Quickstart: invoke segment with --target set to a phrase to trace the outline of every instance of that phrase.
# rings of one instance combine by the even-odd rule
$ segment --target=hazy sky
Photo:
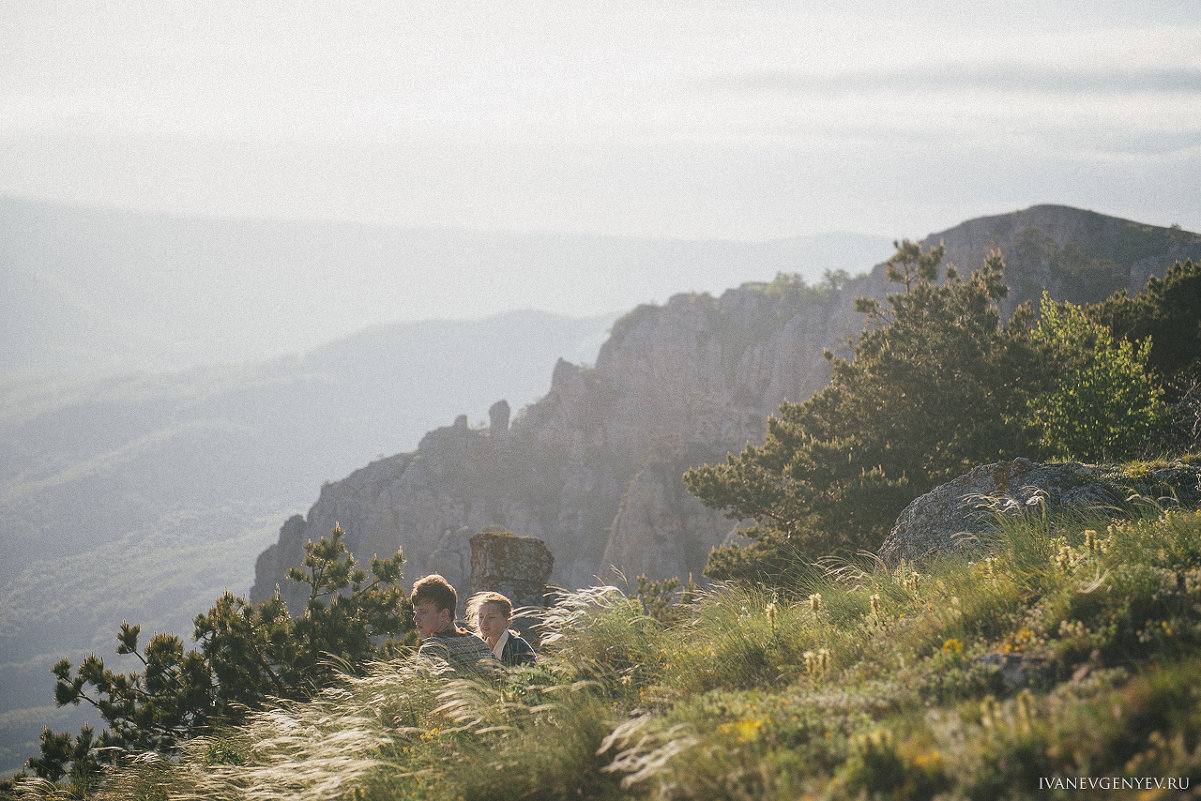
[[[972,217],[1049,202],[1201,231],[1201,9],[1196,0],[972,3],[532,2],[59,2],[7,0],[0,5],[0,194],[183,212],[348,219],[416,225],[752,240],[838,230],[917,238]]]

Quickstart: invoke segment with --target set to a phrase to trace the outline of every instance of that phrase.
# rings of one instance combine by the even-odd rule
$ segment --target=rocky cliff
[[[434,571],[463,583],[469,573],[469,536],[491,525],[544,539],[555,556],[554,583],[571,586],[591,584],[613,564],[632,572],[661,576],[701,572],[709,549],[734,525],[690,499],[679,480],[682,471],[760,437],[766,417],[786,398],[804,398],[825,381],[823,349],[847,329],[846,309],[811,291],[775,294],[762,285],[727,291],[721,298],[679,295],[662,307],[641,307],[616,323],[593,368],[560,361],[554,368],[549,394],[521,411],[507,428],[498,413],[489,427],[470,427],[464,414],[453,425],[428,433],[415,452],[381,459],[326,487],[306,517],[295,516],[282,527],[280,539],[257,560],[254,599],[266,597],[278,583],[287,595],[286,569],[303,558],[303,542],[327,535],[336,522],[346,530],[348,546],[362,557],[404,549],[409,578]],[[662,532],[662,546],[645,556],[632,546],[650,526]]]
[[[640,306],[615,323],[592,368],[558,362],[548,395],[518,413],[510,426],[495,407],[489,428],[469,428],[466,417],[427,435],[416,452],[380,460],[325,488],[307,516],[289,519],[275,544],[258,558],[253,598],[265,598],[303,556],[303,542],[327,535],[336,521],[347,531],[348,545],[362,557],[405,549],[410,579],[434,570],[463,583],[469,571],[469,536],[491,525],[542,538],[555,555],[553,582],[570,587],[644,573],[653,578],[701,573],[710,548],[726,539],[737,524],[701,506],[680,484],[682,471],[763,438],[765,420],[784,400],[802,401],[822,387],[829,376],[824,349],[844,350],[863,322],[852,310],[855,296],[883,297],[890,290],[880,265],[867,275],[820,292],[789,281],[744,285],[719,296],[678,295],[663,306]],[[973,220],[925,239],[924,244],[946,243],[948,261],[969,272],[995,247],[1004,252],[1012,295],[1009,308],[1047,288],[1058,298],[1093,300],[1123,286],[1137,291],[1151,274],[1163,275],[1176,259],[1201,258],[1201,237],[1174,229],[1156,228],[1065,207],[1041,206],[1008,215]]]

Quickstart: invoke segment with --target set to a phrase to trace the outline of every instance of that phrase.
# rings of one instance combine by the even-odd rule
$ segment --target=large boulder
[[[1201,507],[1201,465],[1180,462],[1154,467],[1093,466],[1076,463],[1040,464],[1021,457],[1010,462],[984,465],[915,499],[902,513],[878,554],[890,568],[903,560],[916,561],[949,551],[979,547],[980,539],[995,531],[1001,518],[1019,516],[1040,506],[1049,513],[1078,511],[1120,513],[1137,497],[1165,506]]]
[[[470,594],[486,591],[498,592],[509,598],[515,607],[542,607],[546,605],[547,585],[554,563],[554,557],[540,538],[516,535],[505,531],[489,530],[470,537],[471,557]]]

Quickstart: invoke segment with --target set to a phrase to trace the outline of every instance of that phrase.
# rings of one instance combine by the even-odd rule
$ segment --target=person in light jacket
[[[493,655],[505,666],[515,666],[533,664],[536,658],[535,650],[519,633],[510,629],[512,614],[512,601],[501,593],[488,591],[475,594],[469,601],[467,609],[469,620],[473,620],[480,635],[491,649]]]

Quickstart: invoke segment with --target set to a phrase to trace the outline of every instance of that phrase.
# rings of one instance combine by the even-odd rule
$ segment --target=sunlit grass
[[[382,664],[313,700],[257,714],[246,726],[188,743],[178,760],[145,760],[108,779],[114,798],[345,799],[638,798],[659,799],[930,798],[1039,798],[1039,778],[1082,775],[1187,777],[1201,766],[1201,513],[1151,510],[1123,523],[1098,514],[1052,519],[1037,509],[1003,527],[985,550],[935,563],[888,567],[869,557],[833,565],[784,593],[724,584],[708,588],[666,622],[647,616],[640,602],[610,587],[570,593],[544,614],[540,665],[488,678],[461,679],[401,661]]]

